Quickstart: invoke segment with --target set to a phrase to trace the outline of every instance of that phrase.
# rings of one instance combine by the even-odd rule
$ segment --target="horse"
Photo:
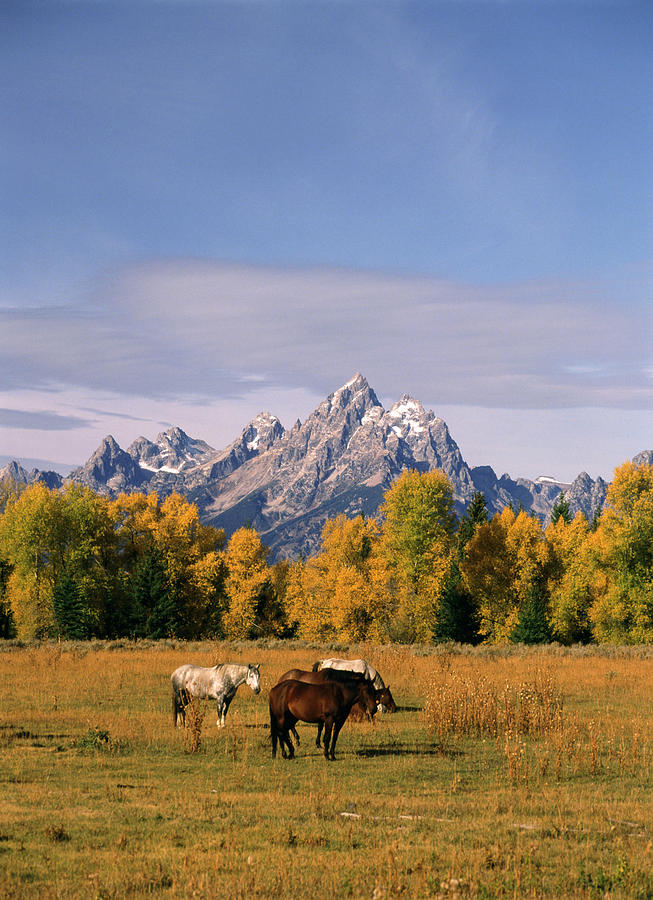
[[[296,680],[304,683],[319,684],[330,682],[353,682],[367,681],[362,674],[343,670],[326,668],[318,671],[307,671],[296,668],[288,671],[279,677],[277,684],[289,680]],[[366,718],[371,720],[376,710],[369,716],[361,702],[356,702],[350,712],[350,716],[357,721],[361,721]],[[322,723],[318,723],[316,743],[317,748],[321,746]],[[295,727],[291,726],[290,730],[299,746],[300,742],[299,735]],[[377,695],[384,692],[375,692]]]
[[[323,725],[325,734],[324,743],[324,755],[327,760],[335,760],[335,747],[338,735],[354,703],[361,701],[370,714],[377,708],[373,687],[364,680],[348,681],[330,681],[319,684],[313,684],[291,679],[279,683],[271,689],[269,699],[272,746],[272,755],[275,759],[278,740],[284,758],[294,758],[294,748],[288,733],[299,720]]]
[[[351,660],[336,658],[330,658],[317,661],[313,666],[313,671],[319,671],[323,669],[328,668],[339,670],[344,670],[361,674],[368,680],[373,683],[374,687],[378,689],[385,689],[385,684],[381,676],[375,668],[368,662],[364,659],[355,659]]]
[[[260,692],[260,681],[259,664],[252,665],[229,663],[225,663],[210,667],[202,667],[189,664],[182,665],[173,672],[171,677],[173,718],[176,727],[180,718],[185,725],[185,708],[191,697],[216,700],[218,716],[217,724],[218,728],[224,727],[226,714],[239,686],[245,682],[256,695]]]
[[[395,713],[397,708],[389,687],[381,689],[375,689],[375,693],[377,704],[377,711],[384,713]],[[366,713],[360,704],[355,704],[350,713],[350,719],[353,721],[361,721],[368,717]]]
[[[372,683],[377,690],[386,691],[379,699],[378,710],[383,713],[395,713],[397,708],[388,686],[387,688],[379,672],[368,662],[364,659],[358,659],[350,660],[334,658],[330,658],[317,661],[313,666],[314,672],[328,669],[346,671],[361,674]]]

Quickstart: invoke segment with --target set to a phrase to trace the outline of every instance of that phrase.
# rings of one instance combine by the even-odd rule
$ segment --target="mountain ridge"
[[[135,439],[125,452],[109,434],[85,464],[76,468],[65,479],[53,472],[27,471],[14,462],[0,469],[0,479],[7,476],[26,483],[42,481],[55,488],[70,480],[111,496],[123,491],[155,491],[162,497],[176,490],[198,505],[202,522],[225,528],[227,535],[246,523],[257,529],[271,552],[271,558],[312,554],[318,549],[324,520],[338,514],[376,516],[384,493],[406,467],[424,472],[439,468],[450,478],[457,511],[461,515],[476,490],[483,491],[490,514],[509,506],[531,510],[546,522],[561,491],[568,501],[572,512],[582,511],[590,520],[605,501],[608,483],[582,471],[570,485],[544,475],[535,480],[497,475],[490,466],[468,467],[444,420],[406,393],[386,411],[363,375],[358,374],[326,397],[306,419],[285,430],[278,418],[267,411],[256,416],[233,442],[220,451],[174,427],[160,433],[154,441],[142,436]],[[653,451],[642,451],[634,460],[653,460]]]

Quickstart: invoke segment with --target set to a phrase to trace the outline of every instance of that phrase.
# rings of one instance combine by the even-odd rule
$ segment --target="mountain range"
[[[509,506],[531,510],[545,522],[562,491],[573,513],[581,510],[590,520],[606,499],[607,482],[583,472],[569,485],[544,476],[535,480],[497,476],[490,466],[469,468],[443,420],[407,394],[386,411],[365,378],[357,373],[351,380],[327,397],[303,423],[298,420],[288,431],[271,413],[260,413],[229,446],[220,451],[174,427],[152,440],[140,436],[125,451],[108,435],[85,464],[73,470],[65,480],[56,473],[34,469],[29,472],[13,461],[0,470],[0,479],[7,478],[26,483],[41,481],[55,488],[70,480],[111,496],[124,491],[156,491],[161,498],[176,490],[198,506],[202,522],[224,528],[228,535],[246,523],[255,528],[270,549],[271,560],[315,553],[325,520],[338,514],[376,516],[385,492],[403,469],[443,470],[451,481],[457,510],[461,515],[476,490],[483,491],[490,514]],[[634,461],[653,462],[653,451],[643,451]]]

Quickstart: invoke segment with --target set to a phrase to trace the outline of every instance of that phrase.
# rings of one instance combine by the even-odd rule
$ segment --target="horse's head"
[[[246,681],[247,685],[252,689],[255,694],[260,693],[260,664],[256,664],[254,665],[248,665],[248,669]]]
[[[358,684],[358,688],[357,701],[361,703],[370,718],[374,716],[377,710],[376,691],[368,681],[363,679]]]
[[[376,691],[376,701],[380,712],[392,713],[396,712],[397,707],[390,691],[389,686]]]

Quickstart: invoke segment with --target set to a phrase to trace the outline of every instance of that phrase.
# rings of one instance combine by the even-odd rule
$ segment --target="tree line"
[[[275,636],[326,640],[396,642],[590,642],[643,643],[653,642],[653,466],[626,463],[616,470],[604,511],[590,523],[581,512],[573,518],[562,494],[547,526],[526,511],[509,508],[489,517],[483,493],[476,493],[462,518],[456,516],[451,483],[442,472],[404,471],[386,493],[378,519],[340,515],[324,524],[320,550],[310,558],[268,564],[268,552],[254,528],[241,528],[227,541],[223,530],[201,524],[197,508],[178,493],[160,500],[156,494],[131,493],[111,499],[76,484],[57,491],[40,484],[25,487],[4,483],[0,495],[0,636],[21,638],[162,637],[242,639]]]

